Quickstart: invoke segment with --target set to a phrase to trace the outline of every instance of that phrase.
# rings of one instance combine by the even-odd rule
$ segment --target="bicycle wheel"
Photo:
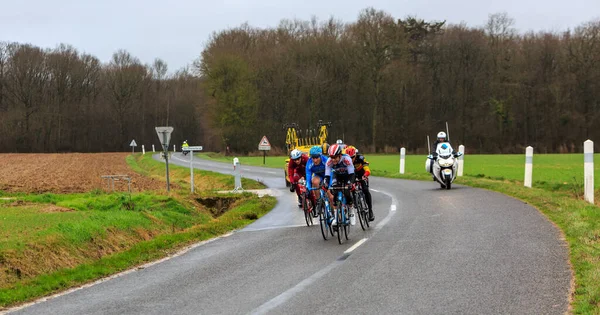
[[[310,201],[306,196],[302,196],[302,203],[305,219],[307,226],[311,226],[313,224],[312,219],[312,214],[311,214],[309,206],[310,206]]]
[[[366,221],[363,215],[363,206],[360,197],[360,193],[361,192],[357,193],[357,197],[355,198],[356,210],[357,213],[354,215],[358,216],[360,222],[361,228],[364,230],[362,231],[366,230]]]
[[[320,227],[322,235],[325,241],[326,239],[327,241],[329,234],[329,226],[327,221],[328,215],[326,214],[326,210],[322,202],[318,202],[319,215]]]
[[[334,237],[335,236],[333,226],[330,224],[328,224],[329,228],[329,230],[331,237]],[[329,217],[327,218],[331,218],[333,217],[333,213],[331,207],[330,208],[328,211],[328,212]],[[328,223],[330,223],[331,220],[330,219]]]
[[[342,244],[342,235],[344,232],[343,230],[345,225],[344,224],[344,218],[343,213],[344,211],[342,207],[341,202],[337,201],[336,204],[337,213],[336,214],[336,218],[337,224],[336,222],[337,232],[337,236],[339,244]]]
[[[369,226],[369,210],[368,206],[366,202],[366,199],[363,192],[361,190],[359,199],[360,199],[359,203],[361,204],[362,210],[362,216],[365,222],[367,229]]]
[[[350,212],[349,206],[346,205],[346,209],[344,211],[344,215],[345,219],[343,227],[344,227],[344,231],[345,239],[347,240],[349,239],[348,235],[350,231],[350,221],[349,223],[350,216],[349,218],[350,213],[349,210]]]

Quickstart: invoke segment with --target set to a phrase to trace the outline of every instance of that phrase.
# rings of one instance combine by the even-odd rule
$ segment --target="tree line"
[[[135,139],[140,152],[142,143],[151,151],[150,145],[155,144],[159,149],[160,143],[153,127],[171,125],[175,126],[172,143],[180,144],[187,137],[194,138],[205,132],[202,127],[205,118],[202,112],[202,90],[199,78],[185,68],[169,76],[166,63],[157,58],[152,65],[146,65],[126,51],[120,50],[114,53],[110,62],[103,64],[94,56],[78,52],[74,47],[62,44],[53,49],[44,49],[28,44],[0,42],[0,152],[87,152],[128,151],[131,140]]]
[[[383,11],[368,8],[360,12],[357,21],[347,24],[331,19],[324,21],[283,20],[276,28],[262,29],[244,25],[214,33],[201,56],[194,65],[203,79],[208,108],[223,139],[251,151],[263,134],[272,136],[275,143],[283,143],[285,134],[280,131],[283,124],[291,121],[310,129],[319,119],[332,122],[332,135],[372,152],[397,151],[400,146],[426,153],[426,135],[434,136],[448,121],[452,143],[465,145],[471,153],[522,153],[529,144],[538,152],[573,152],[582,150],[582,141],[600,137],[600,21],[587,22],[574,29],[562,32],[518,33],[511,18],[505,13],[491,14],[485,26],[448,25],[443,21],[426,21],[413,17],[398,19]]]
[[[179,144],[186,139],[193,145],[202,145],[208,150],[219,151],[229,145],[234,152],[255,151],[263,134],[268,136],[272,145],[283,149],[285,138],[284,124],[298,122],[303,136],[316,135],[318,120],[331,122],[330,143],[341,137],[364,152],[396,152],[402,145],[411,151],[427,152],[426,135],[433,137],[449,123],[451,142],[465,145],[471,153],[522,153],[525,146],[534,145],[536,152],[581,152],[584,139],[598,139],[600,116],[600,21],[587,22],[574,29],[561,32],[518,33],[513,21],[506,13],[492,14],[484,26],[449,25],[443,21],[426,21],[415,17],[395,18],[383,11],[367,8],[360,12],[355,22],[343,23],[333,18],[323,21],[283,20],[275,27],[263,29],[246,25],[214,32],[193,66],[170,74],[164,61],[158,59],[151,65],[144,64],[126,51],[118,50],[107,64],[64,43],[53,49],[44,49],[27,44],[0,42],[0,152],[81,152],[126,151],[132,138],[140,144],[158,144],[154,126],[175,126],[172,143]]]

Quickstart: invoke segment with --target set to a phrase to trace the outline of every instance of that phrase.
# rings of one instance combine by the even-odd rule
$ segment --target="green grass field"
[[[571,189],[575,186],[583,186],[583,154],[538,154],[533,157],[533,186],[541,186],[559,190],[564,184],[566,189]],[[524,181],[524,171],[525,155],[465,155],[464,160],[464,176],[482,177],[520,182]],[[423,175],[423,179],[427,178],[425,167],[426,156],[418,155],[406,155],[405,177],[399,174],[399,155],[365,155],[375,176],[390,176],[415,179]],[[264,166],[263,163],[263,157],[239,157],[241,165],[263,166],[284,169],[286,156],[267,156]],[[197,156],[231,163],[233,157],[227,157],[213,153],[202,153]],[[595,154],[595,160],[599,162],[594,166],[596,171],[600,169],[600,154]],[[600,188],[600,176],[595,176],[595,186]]]
[[[161,258],[187,244],[214,237],[249,224],[266,213],[275,205],[276,199],[272,197],[259,198],[251,193],[237,194],[219,194],[214,191],[233,189],[233,176],[205,171],[195,171],[195,184],[198,193],[191,195],[189,169],[173,165],[170,170],[171,184],[171,194],[164,191],[151,191],[130,194],[121,192],[107,193],[100,190],[79,194],[39,194],[7,193],[0,191],[0,308],[8,306],[103,277],[146,262]],[[144,156],[139,154],[126,158],[130,167],[139,173],[165,182],[165,164],[152,159],[150,153]],[[201,205],[204,198],[227,198],[228,209],[212,209]],[[245,187],[261,188],[265,185],[244,178]]]

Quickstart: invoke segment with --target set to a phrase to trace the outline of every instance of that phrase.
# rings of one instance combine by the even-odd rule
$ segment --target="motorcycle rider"
[[[438,155],[437,152],[438,145],[445,143],[452,149],[452,154],[455,158],[461,155],[460,152],[456,152],[453,148],[449,141],[445,132],[441,131],[437,134],[437,138],[434,142],[432,148],[431,153],[428,157],[430,160],[430,172],[432,175],[433,180],[435,181],[435,177],[433,174],[433,164],[435,160],[436,160]]]
[[[302,202],[300,190],[298,183],[300,179],[305,178],[306,174],[306,165],[309,159],[309,157],[301,151],[295,148],[290,154],[290,161],[288,165],[288,174],[291,185],[290,186],[290,192],[296,191],[298,198],[298,207],[302,208]]]
[[[187,141],[188,140],[185,140],[182,145],[181,147],[182,147],[182,151],[184,155],[187,155],[188,151],[183,150],[185,148],[189,147],[189,145]]]

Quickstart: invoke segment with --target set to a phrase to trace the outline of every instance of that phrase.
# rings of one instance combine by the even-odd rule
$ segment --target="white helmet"
[[[441,131],[437,134],[437,138],[439,139],[443,138],[445,141],[447,138],[447,136],[445,132]]]
[[[340,139],[339,138],[336,142],[336,144],[343,144],[343,141]]]
[[[302,153],[300,150],[296,149],[295,149],[291,152],[290,157],[293,160],[299,159],[301,157]]]

